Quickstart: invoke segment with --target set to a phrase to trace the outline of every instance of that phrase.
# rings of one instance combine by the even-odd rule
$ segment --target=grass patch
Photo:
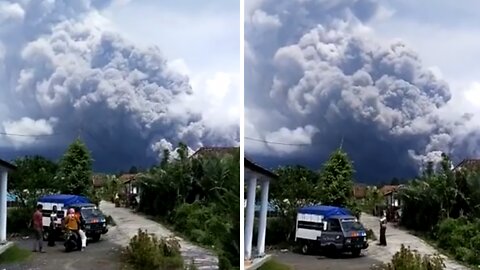
[[[7,264],[23,262],[27,260],[31,257],[32,253],[30,250],[22,249],[15,245],[14,245],[8,249],[2,254],[0,256],[0,264]]]
[[[259,270],[291,270],[293,269],[289,266],[285,264],[283,264],[273,259],[266,262],[266,263],[259,268]]]

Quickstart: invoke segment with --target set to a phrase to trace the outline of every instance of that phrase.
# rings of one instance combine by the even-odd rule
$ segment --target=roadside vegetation
[[[441,270],[446,269],[442,258],[438,254],[434,255],[423,255],[419,254],[416,250],[412,250],[408,247],[407,249],[402,243],[400,250],[392,258],[391,262],[379,265],[375,265],[371,267],[371,270]]]
[[[155,236],[150,234],[146,231],[139,230],[137,235],[134,236],[130,241],[129,245],[125,248],[124,253],[125,262],[136,270],[170,270],[193,269],[193,265],[185,267],[183,259],[180,252],[180,246],[178,242],[175,238],[163,238],[159,239]]]
[[[148,215],[159,218],[190,240],[216,251],[219,257],[219,263],[220,269],[240,269],[240,205],[239,190],[240,168],[239,152],[234,154],[221,157],[208,157],[188,158],[188,151],[186,145],[180,143],[174,160],[168,150],[163,153],[163,159],[160,165],[153,167],[139,177],[141,182],[141,198],[138,210]]]
[[[293,268],[287,265],[281,263],[273,259],[271,259],[259,268],[259,270],[292,270]]]
[[[442,154],[442,161],[438,164],[428,163],[422,176],[409,182],[402,192],[402,213],[401,224],[407,228],[419,232],[432,241],[440,248],[448,253],[455,259],[475,266],[480,265],[480,171],[476,169],[462,169],[458,171],[451,170],[452,164],[448,156]]]
[[[13,246],[6,250],[4,253],[0,254],[0,265],[4,265],[23,262],[28,260],[31,258],[31,254],[32,254],[30,250],[23,249],[17,246],[18,245],[13,245]]]

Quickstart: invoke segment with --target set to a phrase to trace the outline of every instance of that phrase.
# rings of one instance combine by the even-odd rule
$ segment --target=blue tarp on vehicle
[[[309,206],[300,208],[297,213],[308,214],[312,214],[325,216],[323,217],[326,218],[333,216],[352,216],[352,215],[351,211],[345,208],[323,205],[312,205],[314,206]]]
[[[46,195],[38,199],[38,204],[45,203],[51,203],[64,204],[65,207],[74,204],[87,203],[91,203],[91,201],[86,197],[77,195],[61,194],[55,194],[53,195]]]

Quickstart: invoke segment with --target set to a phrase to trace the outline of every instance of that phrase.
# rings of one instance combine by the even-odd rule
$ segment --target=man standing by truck
[[[54,205],[50,217],[49,231],[48,238],[48,246],[52,247],[55,246],[55,241],[57,237],[56,231],[57,232],[56,228],[57,214],[57,207],[58,206]]]
[[[32,222],[33,228],[35,236],[35,240],[33,250],[33,252],[36,252],[45,253],[44,249],[43,251],[43,216],[42,212],[43,206],[39,204],[34,214],[33,213]]]

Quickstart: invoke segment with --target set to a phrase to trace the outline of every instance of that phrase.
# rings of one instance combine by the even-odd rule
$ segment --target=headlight
[[[106,227],[106,223],[103,223],[103,227]]]

